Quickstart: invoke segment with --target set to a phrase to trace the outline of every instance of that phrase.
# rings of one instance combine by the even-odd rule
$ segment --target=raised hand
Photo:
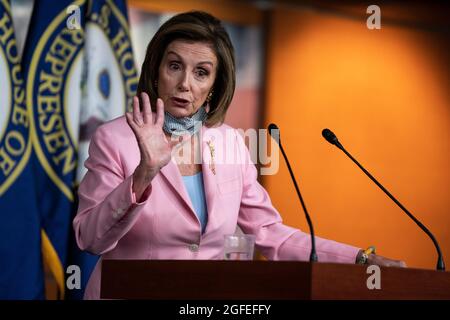
[[[156,117],[152,113],[149,97],[146,93],[142,93],[141,97],[143,104],[142,113],[140,109],[139,99],[136,95],[133,99],[133,111],[125,113],[127,121],[134,133],[139,147],[141,160],[133,175],[133,188],[138,200],[149,185],[151,181],[161,168],[168,164],[171,159],[172,148],[180,141],[169,141],[165,135],[163,130],[164,116],[164,105],[162,100],[158,98],[157,100]]]

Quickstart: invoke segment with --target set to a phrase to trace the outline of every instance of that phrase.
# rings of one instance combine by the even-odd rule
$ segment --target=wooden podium
[[[381,289],[368,289],[367,280],[372,274],[367,272],[367,266],[340,264],[281,261],[219,261],[205,260],[201,261],[179,260],[102,260],[101,299],[153,299],[176,300],[287,300],[300,299],[304,300],[329,299],[450,299],[450,273],[422,269],[380,268],[380,277]]]

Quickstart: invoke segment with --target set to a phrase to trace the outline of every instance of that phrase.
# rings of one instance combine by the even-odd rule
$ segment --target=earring
[[[155,79],[154,84],[155,88],[159,87],[158,86],[158,81],[156,80]]]
[[[206,99],[207,102],[209,103],[212,97],[213,93],[213,91],[211,91],[208,95]]]

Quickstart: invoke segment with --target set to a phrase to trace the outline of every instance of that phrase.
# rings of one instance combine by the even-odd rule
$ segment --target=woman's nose
[[[189,91],[190,81],[189,76],[187,72],[183,72],[180,78],[179,82],[178,87],[180,91]]]

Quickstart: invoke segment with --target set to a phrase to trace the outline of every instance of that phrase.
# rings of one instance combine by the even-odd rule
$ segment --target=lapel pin
[[[213,143],[211,139],[210,141],[207,141],[207,145],[208,145],[210,151],[211,159],[209,165],[210,169],[214,175],[216,175],[215,164],[215,159],[214,161],[215,153],[215,148]]]

